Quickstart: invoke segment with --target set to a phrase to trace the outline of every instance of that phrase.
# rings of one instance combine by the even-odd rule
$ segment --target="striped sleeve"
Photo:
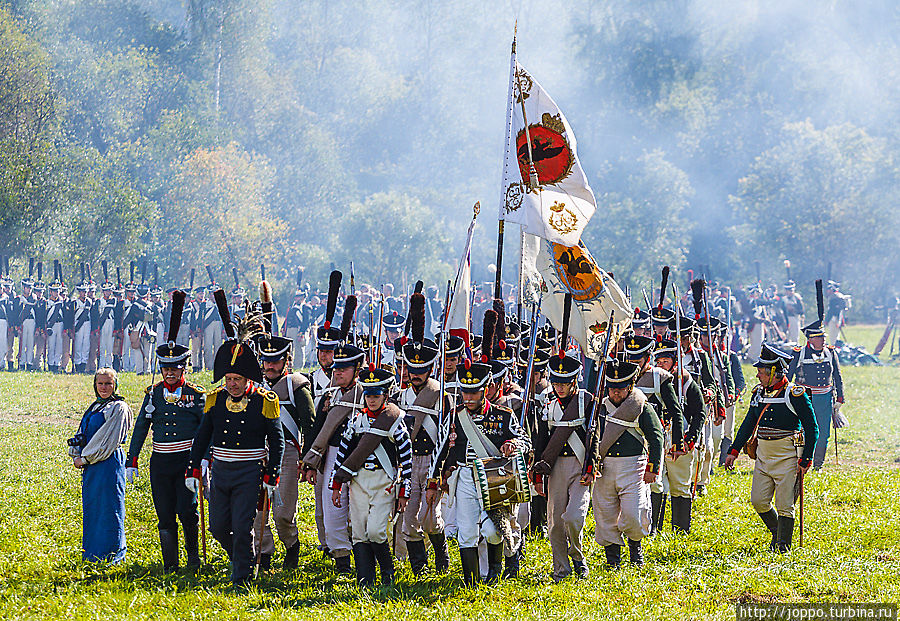
[[[397,456],[399,476],[399,493],[400,497],[408,498],[409,494],[408,486],[412,473],[412,460],[411,441],[407,427],[402,419],[393,431],[393,440],[397,448]]]
[[[341,484],[334,481],[334,476],[348,455],[351,435],[347,433],[343,433],[341,436],[341,440],[338,449],[335,462],[335,466],[332,472],[331,480],[329,481],[328,488],[333,490],[340,489]]]

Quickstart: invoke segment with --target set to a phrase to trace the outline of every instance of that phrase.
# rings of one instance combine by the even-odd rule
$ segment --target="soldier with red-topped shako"
[[[580,360],[567,356],[563,345],[558,354],[551,357],[548,364],[551,391],[540,413],[538,429],[534,445],[535,462],[531,470],[536,489],[547,498],[548,535],[553,559],[552,579],[557,583],[574,572],[578,578],[586,577],[589,571],[582,548],[584,523],[591,501],[591,484],[594,479],[594,465],[597,460],[596,445],[589,442],[589,421],[593,418],[594,398],[591,393],[577,386],[582,369]],[[567,342],[569,317],[572,299],[567,293],[563,315],[562,344]]]
[[[650,487],[659,474],[663,456],[664,435],[661,422],[655,410],[643,393],[634,386],[639,367],[632,363],[615,360],[606,363],[605,378],[608,395],[603,399],[598,416],[598,432],[594,436],[596,446],[591,449],[599,461],[594,470],[600,469],[592,493],[596,541],[604,547],[608,566],[617,567],[621,564],[621,547],[627,538],[630,560],[635,565],[643,564],[642,538],[649,535],[651,518]]]
[[[402,346],[402,361],[408,377],[408,385],[400,390],[397,403],[405,415],[405,423],[410,435],[412,446],[412,474],[409,486],[409,502],[403,517],[402,531],[413,573],[417,576],[427,570],[428,558],[425,537],[429,538],[435,553],[435,568],[442,573],[449,569],[449,560],[441,508],[440,495],[432,495],[430,505],[426,500],[429,483],[439,490],[437,482],[430,478],[430,470],[439,442],[440,433],[439,422],[441,414],[441,384],[432,375],[439,353],[437,345],[425,337],[426,301],[422,293],[412,293],[409,306],[410,335]],[[451,402],[445,397],[442,410],[446,416],[451,416]]]
[[[253,552],[253,525],[261,492],[271,500],[277,487],[284,448],[284,437],[279,418],[279,400],[276,394],[263,388],[263,376],[251,342],[252,338],[262,331],[261,317],[250,314],[238,322],[236,327],[232,324],[224,292],[220,289],[215,292],[215,299],[229,338],[220,347],[215,356],[213,381],[225,380],[224,385],[207,394],[205,413],[191,447],[190,465],[185,476],[185,484],[194,494],[198,493],[202,474],[201,463],[212,447],[212,460],[209,505],[210,531],[226,552],[231,562],[231,580],[234,585],[245,585],[251,579]]]
[[[404,421],[404,411],[388,401],[394,382],[394,373],[371,364],[358,375],[358,383],[362,386],[365,406],[352,412],[347,421],[343,432],[330,485],[333,503],[337,508],[348,502],[357,580],[360,586],[374,585],[376,564],[380,567],[382,585],[392,585],[394,572],[393,557],[388,540],[391,518],[395,511],[401,513],[405,511],[409,496],[409,483],[412,471],[412,458],[410,437]],[[348,494],[341,494],[346,486]]]
[[[295,569],[298,564],[300,547],[296,519],[301,444],[304,437],[309,435],[314,424],[315,414],[309,379],[301,373],[291,371],[293,343],[291,339],[271,334],[277,328],[272,303],[272,293],[268,282],[264,280],[260,285],[260,300],[266,332],[256,339],[266,385],[279,397],[279,416],[285,439],[285,447],[278,490],[283,504],[272,507],[272,513],[279,538],[286,548],[283,569]],[[263,528],[260,558],[260,569],[269,569],[274,551],[274,540],[267,520],[262,522],[267,516],[264,511],[258,513],[253,532],[258,532],[258,524],[262,523]]]
[[[479,578],[478,544],[483,535],[487,541],[488,565],[487,582],[499,580],[503,569],[504,541],[492,534],[505,526],[493,522],[507,519],[512,512],[510,506],[493,513],[489,518],[482,508],[481,492],[475,478],[474,467],[475,461],[499,456],[510,457],[517,452],[528,453],[531,443],[518,426],[510,409],[492,404],[484,397],[487,386],[492,380],[492,368],[485,357],[482,362],[474,363],[467,359],[457,370],[462,405],[456,408],[453,424],[456,436],[452,446],[447,443],[436,463],[434,475],[442,474],[449,487],[451,499],[455,503],[458,532],[457,537],[466,585],[474,585]],[[493,336],[486,331],[482,343],[493,341]],[[509,556],[517,551],[511,548],[507,551]]]
[[[321,397],[316,410],[316,418],[307,441],[304,442],[303,468],[305,479],[316,487],[317,497],[322,497],[322,526],[327,553],[335,560],[335,570],[341,574],[352,574],[350,555],[349,514],[345,488],[340,506],[330,502],[327,491],[334,469],[341,436],[350,415],[364,407],[362,388],[357,381],[359,370],[365,362],[365,353],[348,340],[351,323],[358,303],[354,295],[347,297],[334,351],[330,386]],[[332,272],[331,283],[338,283],[334,291],[334,303],[330,292],[328,304],[332,316],[341,277],[339,272]],[[331,328],[330,322],[326,319],[325,329]]]
[[[662,529],[665,513],[666,495],[671,497],[671,519],[673,528],[686,533],[690,530],[692,502],[691,486],[696,454],[691,450],[699,436],[706,418],[706,408],[700,386],[691,376],[689,372],[677,365],[678,345],[674,340],[664,339],[656,343],[654,353],[656,364],[662,372],[670,374],[674,392],[682,394],[677,416],[663,423],[666,428],[666,440],[669,446],[665,453],[659,477],[651,484],[652,528],[654,532]],[[663,417],[669,416],[673,411],[664,406]],[[677,387],[680,379],[681,387]]]
[[[770,548],[784,553],[791,548],[794,525],[795,504],[802,486],[802,478],[810,468],[819,432],[811,401],[804,387],[790,382],[784,372],[792,357],[764,343],[758,361],[754,364],[760,383],[753,389],[749,408],[726,458],[725,467],[731,469],[740,452],[746,446],[748,455],[755,460],[750,496],[751,503],[772,535]]]
[[[200,558],[198,552],[198,497],[184,486],[184,473],[188,469],[193,439],[197,432],[204,412],[205,393],[202,387],[188,382],[185,377],[185,369],[191,353],[189,348],[176,342],[185,300],[185,293],[177,290],[173,294],[169,330],[169,341],[157,347],[156,352],[163,381],[147,387],[141,409],[136,420],[126,460],[127,483],[131,483],[138,473],[138,457],[152,426],[152,453],[149,466],[151,491],[158,519],[158,527],[164,568],[166,572],[175,571],[179,565],[177,516],[182,525],[188,567],[200,567]],[[208,465],[204,459],[203,468]]]

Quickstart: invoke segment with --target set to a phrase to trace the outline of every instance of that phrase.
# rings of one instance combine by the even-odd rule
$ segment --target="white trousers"
[[[73,363],[77,365],[87,364],[90,351],[90,340],[91,328],[89,322],[85,322],[81,327],[74,335],[74,358]]]
[[[19,364],[20,366],[33,364],[34,356],[35,324],[35,319],[23,319],[23,321],[20,338],[20,343]]]
[[[114,320],[108,320],[101,326],[99,337],[99,367],[111,367],[113,362],[114,352]]]
[[[47,365],[57,367],[61,366],[63,350],[63,323],[59,322],[48,327],[47,344]]]
[[[204,329],[204,339],[203,344],[205,369],[212,369],[216,352],[223,342],[223,338],[222,333],[223,329],[221,321],[214,321]]]

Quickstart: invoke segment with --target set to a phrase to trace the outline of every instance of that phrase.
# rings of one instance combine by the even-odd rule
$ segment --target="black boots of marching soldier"
[[[286,549],[286,551],[283,563],[283,569],[288,570],[297,569],[299,562],[299,554],[300,544],[298,540],[291,546]]]
[[[792,543],[792,537],[795,519],[791,517],[778,516],[777,537],[776,545],[778,552],[785,553],[790,550]]]
[[[393,584],[394,573],[393,556],[388,542],[379,543],[367,542],[360,542],[352,545],[353,554],[356,567],[357,584],[361,587],[367,587],[374,586],[376,579],[376,570],[380,567],[381,582],[384,587]]]
[[[171,573],[177,571],[179,564],[178,537],[178,533],[177,529],[165,529],[159,531],[159,535],[163,564],[163,569],[165,573]]]
[[[651,530],[650,535],[653,536],[662,529],[665,514],[666,500],[667,496],[662,493],[651,492]]]
[[[671,509],[673,530],[686,534],[690,532],[691,521],[692,499],[688,497],[679,497],[673,496],[671,499]]]
[[[503,544],[493,544],[487,543],[487,549],[488,571],[485,581],[488,584],[495,584],[500,580],[503,569]]]
[[[764,513],[759,513],[759,515],[765,525],[772,535],[769,547],[771,551],[777,551],[778,531],[778,519],[777,512],[773,509],[771,509]]]
[[[478,549],[477,547],[465,547],[459,549],[465,586],[474,586],[479,583],[480,575]]]
[[[415,576],[419,576],[426,572],[428,565],[428,552],[424,541],[406,541],[406,546],[409,560],[412,572]]]
[[[435,558],[435,568],[438,573],[446,573],[449,569],[449,552],[447,546],[446,535],[443,532],[435,534],[430,534],[429,538],[434,550]]]

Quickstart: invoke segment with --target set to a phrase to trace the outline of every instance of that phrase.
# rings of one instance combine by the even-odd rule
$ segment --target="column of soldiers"
[[[336,325],[343,274],[332,272],[322,321],[313,338],[317,368],[308,376],[294,371],[296,353],[307,346],[298,336],[312,317],[304,308],[307,292],[299,286],[281,329],[266,281],[253,305],[237,282],[229,297],[216,284],[187,293],[171,289],[169,305],[156,305],[160,290],[134,284],[134,270],[126,287],[100,286],[104,299],[91,301],[88,274],[67,317],[47,324],[69,326],[74,352],[96,326],[98,358],[125,366],[115,342],[118,332],[137,343],[130,364],[144,370],[152,363],[141,338],[159,334],[152,361],[160,367],[162,381],[148,388],[130,445],[128,481],[133,483],[143,442],[152,428],[150,475],[164,568],[173,572],[179,565],[177,522],[181,522],[188,567],[200,565],[198,514],[205,496],[209,501],[209,530],[229,556],[233,584],[246,585],[256,572],[271,570],[276,536],[284,547],[283,569],[297,568],[301,551],[296,515],[300,483],[313,485],[318,546],[338,574],[354,575],[360,586],[392,583],[398,558],[417,576],[429,571],[448,572],[454,539],[466,585],[515,578],[524,559],[526,535],[549,538],[554,582],[590,574],[582,538],[588,511],[594,509],[594,540],[603,547],[608,568],[620,567],[624,547],[632,565],[644,564],[642,540],[662,530],[668,503],[674,532],[689,533],[694,501],[705,493],[715,463],[731,468],[740,449],[754,444],[756,460],[751,501],[772,534],[772,548],[783,551],[791,547],[795,483],[819,455],[816,420],[835,413],[843,399],[837,360],[821,342],[824,316],[803,330],[809,343],[791,358],[762,342],[751,412],[735,435],[734,406],[745,384],[731,344],[731,325],[712,317],[704,282],[695,283],[693,317],[678,303],[667,309],[665,277],[657,307],[635,311],[630,329],[612,344],[598,374],[596,361],[584,361],[563,320],[559,331],[509,320],[502,304],[483,312],[482,334],[464,338],[439,328],[426,332],[430,302],[418,291],[409,296],[407,316],[386,306],[379,311],[381,341],[359,329],[356,296],[347,295]],[[211,364],[218,387],[208,394],[186,378],[189,361],[194,369]]]

